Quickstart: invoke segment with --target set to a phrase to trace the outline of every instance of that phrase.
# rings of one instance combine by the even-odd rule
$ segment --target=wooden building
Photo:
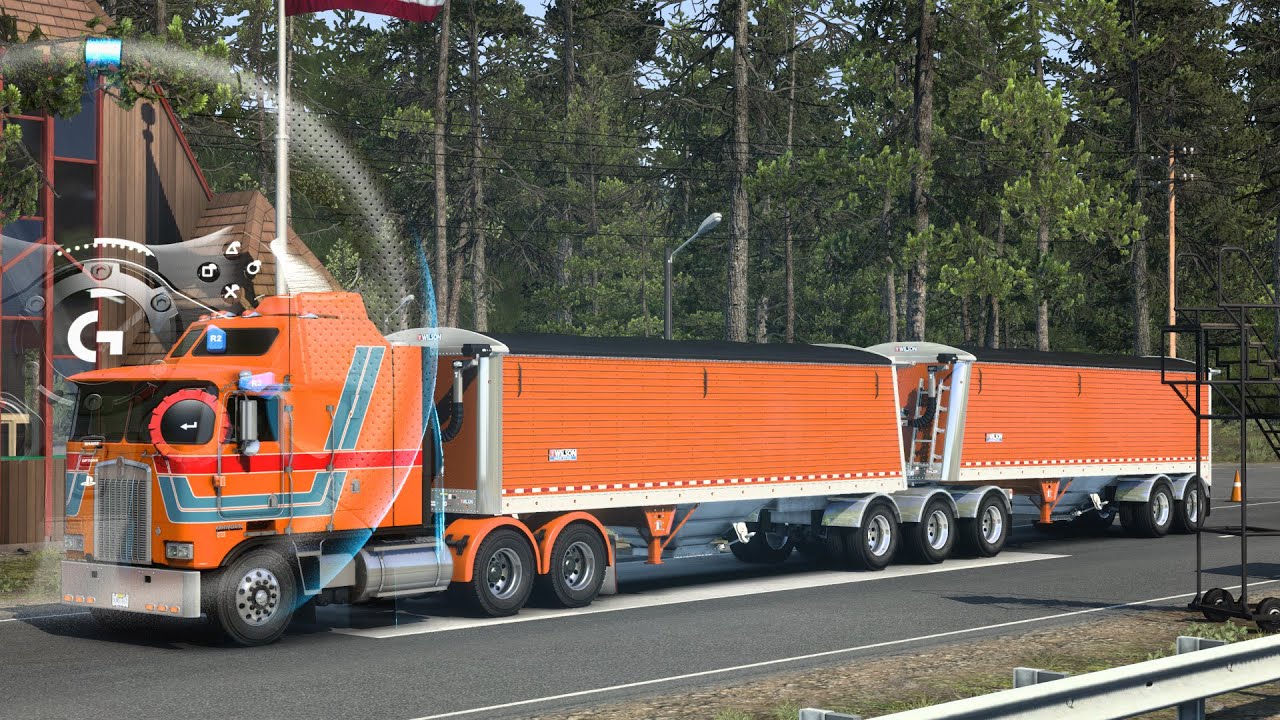
[[[0,222],[0,522],[0,546],[59,539],[63,493],[63,449],[70,422],[68,375],[95,367],[149,362],[165,351],[167,342],[200,310],[243,310],[273,288],[275,267],[267,245],[275,236],[274,209],[259,191],[217,193],[209,186],[170,106],[162,100],[123,108],[98,89],[85,92],[80,112],[72,117],[52,117],[46,114],[0,115],[0,123],[21,126],[24,146],[49,181],[40,191],[37,215]],[[20,38],[37,29],[48,39],[78,38],[91,31],[87,23],[107,16],[94,0],[24,0],[0,4],[0,12],[15,18]],[[93,293],[84,275],[101,258],[125,259],[133,253],[140,271],[118,298]],[[165,283],[178,291],[167,293],[175,306],[164,314],[166,328],[155,328],[157,314],[146,307]],[[290,231],[290,253],[327,281],[333,282],[319,262]],[[234,255],[238,271],[248,267],[256,272],[218,277],[204,266]],[[123,342],[104,341],[112,330],[120,332]]]

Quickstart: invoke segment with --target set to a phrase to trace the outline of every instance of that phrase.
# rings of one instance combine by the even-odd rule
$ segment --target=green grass
[[[60,562],[63,558],[63,553],[55,549],[45,549],[22,555],[15,554],[0,556],[0,601],[13,600],[20,596],[25,597],[56,596],[59,589],[59,574]]]
[[[1239,430],[1239,422],[1214,421],[1212,433],[1213,461],[1217,463],[1236,463],[1240,461]],[[1280,460],[1255,424],[1250,426],[1247,439],[1246,438],[1249,462],[1276,462]]]

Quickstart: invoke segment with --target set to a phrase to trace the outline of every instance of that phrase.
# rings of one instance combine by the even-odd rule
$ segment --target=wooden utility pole
[[[1169,289],[1168,312],[1168,325],[1176,324],[1175,304],[1176,294],[1176,275],[1175,271],[1176,243],[1175,219],[1176,213],[1175,169],[1175,149],[1171,147],[1168,156],[1168,283]],[[1169,357],[1177,357],[1177,333],[1169,333]]]

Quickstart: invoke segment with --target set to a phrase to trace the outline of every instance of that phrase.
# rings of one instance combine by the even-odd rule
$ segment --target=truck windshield
[[[70,439],[75,441],[100,438],[105,442],[118,442],[149,443],[148,423],[153,410],[167,396],[186,388],[202,389],[216,396],[216,386],[205,382],[193,381],[156,382],[109,381],[94,383],[76,383],[77,395],[74,423]]]

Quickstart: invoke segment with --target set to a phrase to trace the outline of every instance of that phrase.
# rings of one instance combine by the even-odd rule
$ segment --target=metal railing
[[[1014,689],[883,716],[876,720],[996,720],[1005,718],[1022,720],[1080,718],[1099,720],[1124,718],[1165,708],[1178,707],[1178,720],[1204,720],[1204,699],[1280,680],[1280,635],[1214,647],[1220,641],[1179,637],[1177,655],[1072,677],[1051,677],[1057,674],[1020,667],[1014,677],[1033,683]],[[800,711],[800,720],[856,720],[856,716],[809,708]]]

